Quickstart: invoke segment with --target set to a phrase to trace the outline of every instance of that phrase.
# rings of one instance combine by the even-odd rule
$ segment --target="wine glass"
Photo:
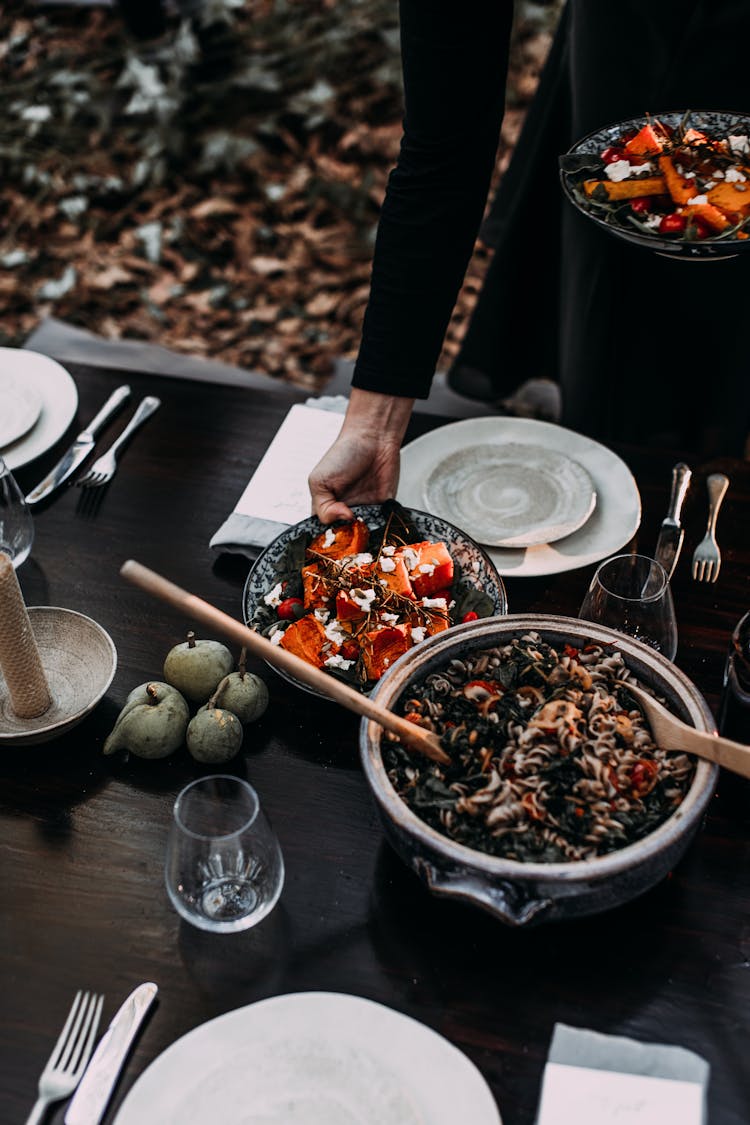
[[[9,556],[14,567],[18,568],[30,554],[34,536],[34,525],[30,510],[18,485],[3,459],[0,456],[0,550]]]
[[[236,932],[255,925],[270,912],[278,900],[284,881],[284,862],[278,841],[261,809],[257,793],[247,781],[230,775],[211,775],[199,779],[184,787],[175,801],[165,867],[166,888],[173,905],[186,920],[199,928],[214,932]]]
[[[595,573],[578,614],[579,618],[596,622],[631,636],[663,654],[668,660],[673,660],[677,650],[677,628],[674,607],[667,574],[659,562],[643,555],[629,554],[612,557],[602,562]]]

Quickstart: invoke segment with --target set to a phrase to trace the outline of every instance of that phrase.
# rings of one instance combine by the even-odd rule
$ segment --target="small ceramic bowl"
[[[312,517],[289,528],[276,538],[259,556],[249,573],[243,593],[243,612],[245,624],[262,632],[270,627],[274,619],[262,600],[280,580],[288,580],[285,596],[302,596],[302,581],[300,572],[306,545],[326,528],[317,518]],[[485,551],[463,531],[441,518],[411,508],[402,508],[405,514],[424,540],[445,542],[453,559],[462,587],[469,598],[474,594],[481,597],[480,617],[504,615],[507,611],[507,599],[503,582]],[[364,520],[370,529],[382,528],[386,521],[380,504],[353,506],[354,517]],[[328,698],[279,668],[273,668],[277,673],[294,685],[321,698]]]
[[[665,876],[682,855],[697,830],[715,787],[719,767],[698,760],[691,785],[678,809],[651,834],[615,852],[589,860],[561,863],[525,863],[486,854],[456,843],[421,820],[396,793],[386,773],[381,754],[382,729],[374,722],[363,718],[360,730],[360,752],[365,775],[374,795],[387,838],[402,859],[436,895],[474,903],[508,925],[518,927],[591,914],[613,908],[646,891]],[[532,630],[555,647],[598,642],[615,646],[639,681],[654,688],[683,720],[704,731],[715,731],[713,716],[696,686],[664,657],[637,641],[602,626],[572,618],[538,615],[509,615],[501,620],[474,621],[433,637],[405,655],[385,673],[372,694],[376,702],[393,709],[412,682],[478,650],[506,643]]]
[[[117,653],[111,637],[96,621],[75,611],[56,607],[29,607],[28,613],[52,701],[48,710],[36,718],[20,719],[13,713],[4,678],[0,671],[0,746],[21,746],[42,743],[62,735],[82,721],[100,701],[110,686],[117,666]]]

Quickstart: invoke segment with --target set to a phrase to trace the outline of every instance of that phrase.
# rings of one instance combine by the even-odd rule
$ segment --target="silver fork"
[[[718,577],[721,563],[721,556],[715,537],[715,529],[720,507],[729,485],[729,479],[724,474],[716,473],[708,476],[707,485],[709,500],[709,513],[707,529],[704,537],[693,553],[692,576],[695,580],[714,583]]]
[[[83,993],[79,990],[75,997],[65,1024],[39,1080],[37,1100],[25,1124],[36,1125],[41,1121],[48,1106],[53,1103],[67,1098],[74,1091],[80,1080],[91,1055],[102,1009],[103,997],[89,992]]]
[[[146,396],[139,405],[130,421],[123,431],[108,450],[93,463],[88,472],[77,481],[77,486],[90,487],[99,487],[110,482],[115,473],[117,465],[117,456],[118,452],[134,433],[158,408],[161,404],[160,400],[153,396]]]

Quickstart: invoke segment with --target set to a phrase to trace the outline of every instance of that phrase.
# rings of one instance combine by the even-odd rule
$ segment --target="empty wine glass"
[[[629,554],[612,557],[599,565],[578,613],[579,618],[593,621],[629,635],[658,651],[670,660],[674,659],[677,649],[677,628],[674,607],[667,574],[659,562],[643,555]]]
[[[182,790],[175,801],[166,859],[165,875],[168,894],[177,911],[194,926],[214,932],[234,932],[254,926],[271,911],[280,895],[284,879],[284,864],[278,841],[262,811],[257,794],[249,783],[231,775],[212,775],[194,781]]]
[[[34,525],[30,510],[18,485],[3,459],[0,456],[0,550],[8,555],[16,569],[27,558],[31,550],[34,536]]]

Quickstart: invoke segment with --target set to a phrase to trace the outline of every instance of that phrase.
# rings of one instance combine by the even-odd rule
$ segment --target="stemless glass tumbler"
[[[0,550],[9,556],[14,567],[18,568],[29,555],[34,537],[34,525],[30,510],[18,485],[3,459],[0,456]]]
[[[234,932],[254,926],[271,911],[280,895],[284,879],[284,864],[279,844],[262,810],[255,790],[245,780],[229,775],[213,775],[198,779],[184,788],[175,801],[166,858],[165,875],[168,894],[177,911],[189,922],[202,929],[214,932]]]
[[[612,557],[599,565],[578,613],[579,618],[596,622],[631,636],[663,654],[668,660],[673,660],[677,650],[677,628],[673,602],[666,572],[659,562],[643,555],[630,554]]]

